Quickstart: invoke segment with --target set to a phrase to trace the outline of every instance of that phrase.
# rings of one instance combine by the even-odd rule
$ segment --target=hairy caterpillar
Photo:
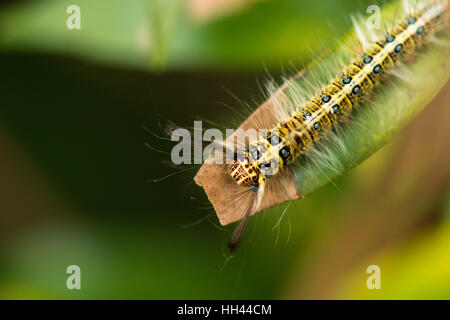
[[[234,181],[237,187],[234,192],[234,198],[244,199],[241,203],[242,220],[231,237],[229,244],[229,249],[232,253],[238,246],[249,218],[252,214],[267,206],[263,204],[268,190],[276,188],[278,193],[283,193],[283,189],[290,189],[284,182],[295,179],[291,177],[290,166],[295,163],[296,158],[309,153],[315,145],[340,123],[346,121],[353,109],[374,94],[373,90],[381,84],[388,83],[389,77],[396,74],[398,68],[403,62],[407,62],[424,46],[428,45],[433,39],[434,34],[445,28],[447,24],[446,17],[447,1],[424,1],[412,7],[404,0],[405,16],[376,40],[368,41],[364,36],[364,31],[356,27],[362,49],[360,54],[335,73],[333,78],[325,80],[326,84],[309,93],[310,98],[303,96],[303,92],[293,85],[275,102],[273,113],[278,121],[261,119],[259,127],[267,130],[257,139],[249,141],[241,157],[237,157],[233,164],[227,168],[229,177]],[[287,196],[282,198],[296,198],[287,190]]]

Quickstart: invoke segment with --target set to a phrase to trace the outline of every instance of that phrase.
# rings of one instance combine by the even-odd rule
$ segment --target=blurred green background
[[[203,192],[192,180],[198,167],[175,168],[169,164],[172,142],[158,138],[147,130],[164,137],[163,127],[170,121],[182,126],[192,126],[194,119],[206,119],[219,124],[227,123],[237,117],[226,105],[240,111],[241,103],[234,96],[256,107],[264,99],[260,88],[269,74],[277,80],[294,68],[300,68],[313,59],[313,54],[331,48],[350,27],[349,13],[364,13],[373,0],[298,1],[292,0],[76,0],[3,1],[0,8],[0,174],[0,299],[97,299],[242,299],[288,298],[293,299],[450,298],[450,201],[449,86],[411,123],[386,146],[364,163],[335,182],[302,200],[293,203],[279,226],[274,229],[286,205],[257,215],[251,220],[245,241],[237,255],[225,264],[225,246],[233,226],[221,228]],[[71,264],[80,265],[82,290],[67,290],[65,269]],[[66,9],[72,3],[81,8],[81,30],[68,30]],[[381,290],[368,290],[366,267],[377,264],[381,269]],[[179,173],[157,183],[151,181],[175,172]]]

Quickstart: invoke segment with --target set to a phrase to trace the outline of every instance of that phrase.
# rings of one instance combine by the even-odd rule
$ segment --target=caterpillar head
[[[249,188],[256,192],[260,186],[265,184],[266,177],[271,177],[277,173],[279,168],[278,155],[278,149],[271,147],[269,141],[258,141],[251,144],[246,150],[242,159],[237,158],[230,168],[230,173],[232,177],[238,185]]]
[[[230,167],[230,172],[231,176],[236,183],[241,186],[249,188],[253,191],[257,191],[259,187],[260,181],[260,171],[253,165],[249,163],[248,157],[244,157],[243,161],[238,160],[233,163]]]

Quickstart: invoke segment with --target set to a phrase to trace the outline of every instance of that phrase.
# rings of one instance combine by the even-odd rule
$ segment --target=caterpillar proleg
[[[348,121],[357,108],[378,108],[375,112],[376,120],[383,121],[383,99],[388,99],[386,94],[378,97],[380,90],[389,91],[395,84],[391,78],[396,77],[403,81],[401,92],[391,99],[399,106],[387,111],[403,113],[398,124],[403,124],[420,111],[412,106],[420,99],[415,93],[424,84],[424,79],[413,79],[424,75],[415,73],[415,65],[421,64],[421,52],[438,42],[436,36],[448,27],[448,4],[446,0],[434,1],[404,1],[395,3],[383,11],[385,15],[392,14],[392,6],[402,7],[404,11],[394,23],[376,35],[374,30],[362,30],[363,22],[355,20],[355,34],[358,39],[360,49],[355,53],[354,46],[348,45],[353,41],[347,39],[332,56],[316,64],[324,63],[323,68],[330,69],[321,73],[323,79],[315,79],[314,74],[320,67],[309,68],[295,79],[290,80],[273,94],[270,102],[255,112],[252,120],[244,123],[245,128],[252,127],[265,130],[256,139],[248,141],[239,157],[225,168],[208,168],[209,164],[204,164],[196,177],[196,182],[204,187],[214,206],[223,225],[241,219],[229,242],[229,248],[232,253],[238,246],[250,216],[263,209],[288,200],[298,199],[308,192],[308,164],[299,160],[318,152],[317,146],[324,142],[340,150],[341,154],[361,161],[369,155],[365,150],[347,150],[345,140],[352,132],[352,127],[343,133],[339,125]],[[443,53],[429,54],[429,58],[436,58],[437,67],[443,60],[442,74],[434,85],[436,93],[448,78],[448,50]],[[326,150],[314,158],[321,162],[318,166],[340,174],[339,160],[327,158]],[[359,142],[360,147],[370,143],[380,147],[395,131],[387,124],[377,141]],[[306,174],[294,174],[292,170],[293,165],[304,167]],[[205,182],[215,176],[215,187]],[[222,190],[219,185],[226,182],[228,191]],[[359,116],[363,119],[374,114],[367,113]],[[411,101],[400,101],[401,97],[405,97]],[[360,130],[371,130],[368,125]],[[360,126],[369,122],[360,121]],[[221,189],[221,198],[216,195]],[[342,138],[332,139],[342,134]],[[361,155],[352,156],[355,152]],[[423,99],[430,99],[430,95]]]

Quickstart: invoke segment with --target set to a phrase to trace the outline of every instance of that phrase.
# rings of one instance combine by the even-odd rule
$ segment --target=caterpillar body
[[[424,43],[425,37],[433,34],[438,28],[439,22],[443,17],[444,7],[440,4],[433,4],[406,18],[394,27],[390,34],[376,42],[325,88],[320,95],[315,97],[304,106],[299,106],[297,112],[274,128],[267,131],[267,136],[251,143],[246,151],[244,160],[235,162],[230,168],[231,174],[237,184],[255,191],[264,186],[266,178],[275,174],[285,165],[289,164],[300,155],[308,151],[312,144],[328,133],[334,126],[348,117],[354,107],[358,104],[362,97],[368,94],[380,81],[383,74],[388,73],[395,66],[397,62],[406,58]]]
[[[241,157],[236,157],[235,161],[228,167],[228,174],[241,190],[243,194],[249,195],[250,199],[245,206],[243,218],[229,240],[229,251],[233,252],[238,246],[250,216],[259,209],[267,186],[271,184],[267,179],[273,177],[274,181],[285,172],[283,168],[294,163],[296,159],[310,151],[318,141],[327,136],[329,132],[339,124],[346,121],[358,105],[372,93],[374,89],[386,80],[402,62],[410,60],[420,48],[432,41],[434,34],[447,26],[447,1],[443,0],[423,2],[418,8],[413,8],[406,3],[406,16],[392,27],[386,34],[369,44],[361,39],[363,49],[360,54],[356,57],[310,99],[303,103],[294,102],[296,109],[276,125],[268,129],[255,140],[249,141]]]

